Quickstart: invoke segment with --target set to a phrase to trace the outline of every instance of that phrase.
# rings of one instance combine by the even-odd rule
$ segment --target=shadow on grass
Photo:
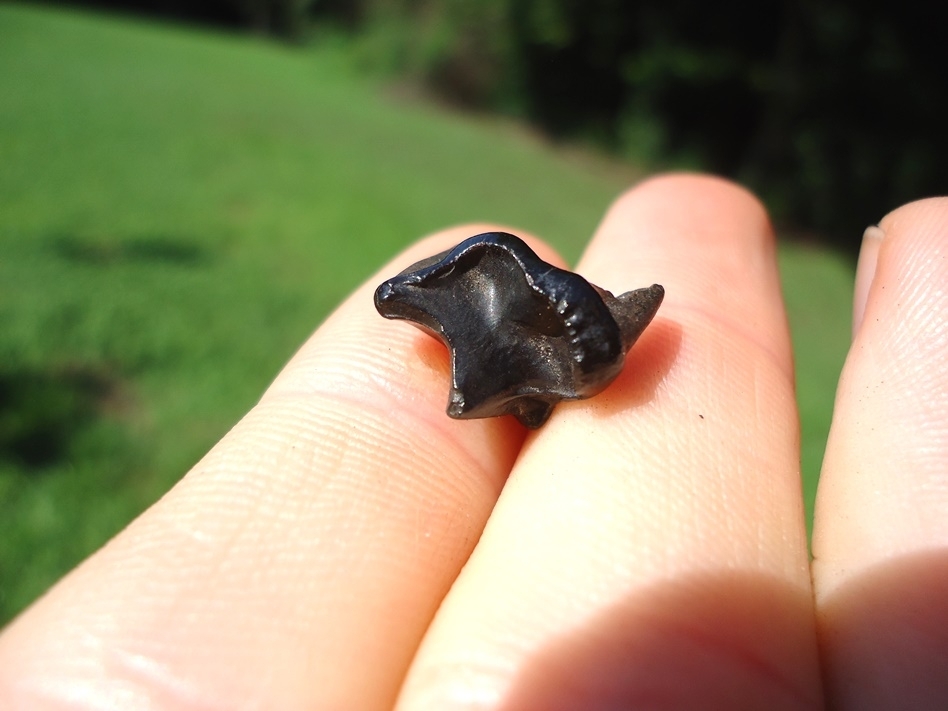
[[[196,266],[211,262],[211,254],[195,240],[163,235],[153,235],[124,240],[117,240],[79,235],[57,234],[50,238],[51,247],[60,256],[73,262],[104,266],[121,263],[150,263],[161,262],[183,266]]]
[[[6,460],[26,470],[38,471],[62,461],[68,457],[72,442],[120,399],[119,379],[102,371],[88,368],[69,368],[50,372],[0,368],[0,461]]]

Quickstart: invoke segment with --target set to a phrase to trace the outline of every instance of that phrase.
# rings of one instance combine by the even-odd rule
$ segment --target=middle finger
[[[595,284],[618,291],[659,282],[666,287],[665,305],[630,355],[620,379],[593,401],[562,404],[546,426],[527,443],[473,555],[442,606],[413,665],[400,700],[399,709],[577,709],[650,706],[666,708],[817,708],[819,689],[797,453],[798,437],[790,349],[769,224],[759,202],[731,184],[708,178],[680,176],[648,181],[618,201],[605,219],[579,268]]]

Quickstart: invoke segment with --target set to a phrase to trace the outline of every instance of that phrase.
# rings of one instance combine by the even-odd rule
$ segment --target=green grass
[[[573,260],[608,204],[633,172],[602,160],[553,150],[506,123],[453,115],[428,105],[394,100],[372,82],[354,72],[342,47],[294,50],[250,39],[32,6],[0,4],[0,623],[9,618],[170,487],[252,403],[287,358],[341,298],[409,240],[452,223],[481,219],[513,224],[543,235]],[[811,497],[829,420],[833,390],[848,338],[849,269],[820,250],[785,245],[780,252],[798,355],[806,489]]]
[[[829,429],[838,376],[850,344],[853,266],[839,256],[816,247],[797,244],[783,244],[780,250],[780,265],[784,296],[793,339],[796,374],[796,386],[801,428],[801,461],[804,499],[806,506],[808,530],[812,528],[813,505],[827,436]]]

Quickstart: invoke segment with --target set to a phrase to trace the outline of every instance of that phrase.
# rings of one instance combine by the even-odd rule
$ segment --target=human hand
[[[841,380],[818,500],[811,581],[800,489],[792,359],[769,222],[756,199],[727,182],[692,175],[649,180],[622,197],[607,214],[577,271],[613,293],[656,281],[666,286],[666,301],[610,388],[592,400],[559,404],[549,422],[530,436],[511,418],[458,422],[444,416],[449,364],[445,348],[410,325],[382,320],[371,306],[374,285],[406,266],[493,225],[449,230],[412,247],[355,293],[304,345],[256,406],[173,490],[10,625],[0,637],[0,709],[288,709],[397,710],[794,709],[948,708],[948,278],[948,200],[914,203],[883,219],[884,240],[868,234],[857,278],[857,314],[865,311]],[[550,250],[533,240],[540,257],[557,262]]]

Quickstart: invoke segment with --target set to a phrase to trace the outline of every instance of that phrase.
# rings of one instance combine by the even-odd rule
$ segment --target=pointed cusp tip
[[[663,301],[665,294],[665,290],[663,286],[659,284],[652,284],[648,289],[654,302],[656,312]]]
[[[665,293],[664,287],[659,284],[654,284],[645,289],[649,294],[653,300],[655,300],[659,306],[664,297]]]
[[[618,299],[623,309],[633,314],[639,318],[654,316],[662,302],[665,295],[664,287],[658,283],[653,285],[621,294]]]
[[[654,284],[648,287],[637,289],[620,295],[613,304],[610,304],[610,310],[620,329],[626,350],[628,350],[654,318],[664,298],[665,292],[664,287],[659,284]]]

